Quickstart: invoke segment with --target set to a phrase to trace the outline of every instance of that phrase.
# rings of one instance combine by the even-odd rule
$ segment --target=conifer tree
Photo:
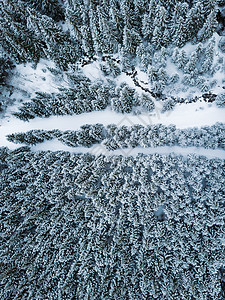
[[[125,26],[124,30],[124,34],[123,41],[124,49],[125,53],[131,56],[132,57],[134,57],[136,53],[136,50],[141,41],[141,39],[138,33],[133,29],[129,29]]]
[[[188,61],[187,55],[185,51],[184,50],[180,50],[182,51],[177,55],[177,59],[175,63],[177,64],[178,68],[183,69],[184,69],[184,68],[186,65]]]
[[[205,23],[204,24],[201,30],[199,31],[198,36],[199,41],[203,41],[203,42],[210,38],[213,34],[214,33],[216,28],[217,28],[218,23],[217,19],[216,10],[213,10],[208,16]]]
[[[166,45],[168,42],[169,37],[167,35],[167,38],[164,42],[164,38],[165,30],[168,29],[168,18],[166,10],[163,6],[157,5],[156,9],[156,13],[153,25],[154,27],[152,42],[156,48],[157,49],[158,49],[162,46]],[[167,33],[168,35],[168,30]]]
[[[140,101],[141,106],[143,106],[146,110],[150,112],[154,110],[155,106],[154,102],[153,101],[150,96],[149,96],[146,94],[142,93]]]
[[[155,0],[151,0],[149,6],[148,10],[149,12],[145,14],[144,15],[142,27],[142,33],[144,38],[149,42],[150,42],[153,36],[154,26],[155,13],[156,9],[156,4]]]
[[[139,18],[137,13],[135,9],[135,1],[129,0],[122,0],[121,3],[121,12],[123,16],[124,22],[124,26],[126,26],[129,30],[133,29],[138,32],[139,32],[141,24],[139,22]]]
[[[1,36],[0,39],[0,43],[4,50],[11,55],[12,58],[18,63],[29,61],[38,61],[41,56],[44,56],[43,49],[46,44],[36,37],[34,35],[32,31],[27,28],[26,23],[27,12],[26,11],[26,4],[24,9],[24,6],[22,2],[15,3],[14,1],[8,0],[5,1],[1,0],[0,3],[0,8],[1,12],[0,21],[1,24],[0,29]],[[14,11],[17,11],[17,14],[15,15]]]
[[[171,58],[174,63],[176,63],[179,55],[179,51],[178,47],[175,47],[173,51],[172,56]]]
[[[110,15],[111,21],[113,22],[114,26],[117,29],[116,34],[120,45],[121,43],[122,45],[123,35],[124,21],[123,16],[121,13],[121,1],[115,0],[111,0],[111,4],[109,13]]]
[[[100,29],[99,11],[99,7],[95,2],[94,4],[93,1],[90,4],[89,16],[90,22],[90,26],[93,43],[94,51],[95,49],[95,54],[100,55],[102,55],[104,47],[103,38],[102,33]]]
[[[51,58],[65,71],[69,66],[69,64],[75,63],[81,53],[81,51],[79,43],[71,41],[71,40],[52,19],[46,16],[42,16],[33,10],[28,9],[29,16],[27,21],[28,23],[28,28],[32,29],[35,33],[35,35],[46,43],[45,53]]]
[[[3,52],[0,56],[0,85],[5,85],[8,77],[10,75],[11,71],[15,66],[10,58],[4,53]]]
[[[191,40],[192,39],[196,39],[198,31],[202,28],[203,25],[205,20],[204,15],[204,6],[201,2],[197,2],[189,11],[187,15],[186,22],[185,26],[187,35],[187,41]]]
[[[184,23],[187,14],[188,8],[188,7],[187,3],[185,3],[177,2],[174,8],[173,12],[172,17],[169,23],[170,31],[172,38],[177,31],[181,20],[179,19],[182,18]],[[166,5],[165,7],[167,7]]]
[[[85,9],[83,2],[83,0],[74,1],[68,0],[66,0],[65,3],[65,15],[67,22],[69,22],[72,27],[72,35],[73,35],[77,38],[81,38],[82,36],[82,34],[81,27],[84,25],[83,18],[82,19]]]
[[[217,4],[218,1],[216,0],[200,0],[200,1],[202,4],[204,8],[204,12],[205,16],[207,16],[213,11],[215,11]]]
[[[173,42],[176,46],[180,47],[184,46],[184,45],[186,41],[186,36],[185,19],[184,21],[183,17],[180,17],[177,21],[176,31],[175,32],[173,36]]]
[[[131,88],[126,85],[125,85],[120,92],[120,97],[118,98],[113,98],[111,101],[112,109],[118,112],[127,113],[131,112],[132,108],[133,108],[134,96],[134,89]]]
[[[195,52],[194,51],[191,55],[191,56],[188,63],[187,64],[184,69],[185,73],[189,73],[189,74],[193,72],[196,74],[197,74],[197,68],[196,70],[197,60],[197,53]]]
[[[212,38],[207,46],[205,50],[205,58],[201,68],[202,72],[205,73],[212,71],[213,62],[214,58],[215,48],[215,38]]]
[[[115,26],[111,19],[108,11],[108,7],[104,7],[104,6],[98,9],[99,15],[99,27],[103,41],[103,52],[108,53],[114,53],[118,52],[118,46],[119,40],[117,37],[117,31]]]
[[[42,14],[46,15],[52,18],[56,21],[59,21],[64,20],[65,16],[64,17],[64,12],[62,4],[61,5],[60,1],[50,0],[25,0],[27,1],[21,0],[27,3],[30,7],[37,10]]]

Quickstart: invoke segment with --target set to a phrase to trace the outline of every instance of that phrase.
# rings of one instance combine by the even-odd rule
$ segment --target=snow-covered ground
[[[44,59],[40,59],[40,62],[36,65],[31,63],[21,64],[17,65],[14,71],[14,75],[12,79],[11,84],[15,89],[15,91],[25,91],[31,96],[29,97],[34,97],[36,92],[43,92],[50,93],[59,91],[58,88],[67,85],[64,80],[62,85],[59,80],[60,76],[55,76],[48,68],[56,69],[56,65],[52,62]]]
[[[73,153],[90,153],[94,155],[98,155],[102,154],[108,156],[116,155],[129,156],[136,156],[141,153],[146,155],[153,154],[158,154],[167,155],[171,153],[176,153],[174,154],[186,156],[190,154],[194,154],[207,157],[208,159],[214,158],[225,159],[225,151],[218,149],[207,149],[200,147],[199,148],[193,147],[186,147],[186,148],[175,146],[171,147],[167,146],[152,148],[141,148],[141,147],[121,149],[110,151],[106,150],[102,145],[95,145],[89,148],[83,147],[78,147],[74,148],[63,145],[60,141],[56,140],[48,141],[41,144],[31,147],[32,151],[67,151]]]

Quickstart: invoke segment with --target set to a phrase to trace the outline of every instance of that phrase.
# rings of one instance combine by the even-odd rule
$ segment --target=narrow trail
[[[90,148],[82,147],[78,147],[74,148],[63,145],[60,141],[56,140],[51,140],[53,141],[48,141],[38,145],[31,147],[32,151],[49,151],[47,150],[54,151],[67,151],[71,153],[83,153],[81,154],[89,153],[95,155],[101,155],[111,156],[115,155],[130,156],[136,156],[139,154],[149,155],[154,154],[168,155],[172,153],[179,155],[186,156],[191,154],[195,155],[204,156],[210,159],[215,158],[221,159],[225,159],[225,151],[220,149],[207,149],[200,147],[188,147],[184,148],[177,146],[171,147],[167,146],[152,148],[143,148],[139,147],[133,148],[127,148],[110,151],[106,150],[102,145],[95,145]]]

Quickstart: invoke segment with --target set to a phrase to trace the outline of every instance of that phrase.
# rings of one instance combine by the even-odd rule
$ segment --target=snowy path
[[[184,148],[177,146],[171,147],[167,146],[152,148],[144,148],[138,147],[134,148],[120,149],[112,151],[107,151],[103,146],[99,145],[95,145],[90,148],[82,147],[78,147],[74,148],[64,145],[57,140],[51,140],[53,141],[48,141],[30,148],[34,151],[48,151],[46,150],[55,151],[67,151],[73,153],[90,153],[94,155],[98,155],[102,154],[108,156],[116,155],[129,156],[136,156],[140,153],[147,155],[150,154],[159,154],[166,155],[172,153],[179,155],[187,156],[188,154],[192,154],[201,155],[206,157],[210,159],[213,158],[225,159],[225,151],[218,149],[207,149],[200,147],[199,148],[193,147],[188,147]]]

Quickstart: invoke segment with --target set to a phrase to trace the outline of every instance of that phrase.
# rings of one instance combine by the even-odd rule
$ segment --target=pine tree
[[[127,86],[124,86],[120,92],[120,97],[118,98],[113,98],[111,101],[111,103],[113,110],[118,111],[116,112],[128,113],[132,111],[134,99],[134,89],[131,88],[126,85]]]
[[[197,2],[188,12],[185,26],[187,35],[187,41],[194,39],[195,40],[197,36],[198,31],[202,28],[203,25],[205,20],[204,15],[204,6],[202,3],[198,2]]]
[[[148,67],[148,75],[150,83],[153,83],[158,80],[158,69],[155,67],[151,65]]]
[[[52,18],[57,22],[65,19],[63,7],[59,1],[51,0],[26,0],[25,2],[32,8],[39,11],[40,13],[48,16]]]
[[[221,37],[218,44],[218,48],[220,49],[222,53],[225,53],[225,37]]]
[[[0,56],[0,85],[5,85],[7,81],[7,79],[10,74],[12,69],[16,67],[15,66],[10,58],[4,53],[3,52]]]
[[[91,33],[88,26],[87,25],[83,25],[81,28],[82,36],[82,46],[84,53],[88,56],[92,57],[94,55],[94,51],[92,39]]]
[[[129,29],[125,26],[124,30],[124,34],[123,41],[124,49],[125,53],[131,56],[132,57],[134,57],[136,53],[136,50],[141,41],[141,39],[138,33],[133,29]]]
[[[121,1],[115,0],[111,0],[111,4],[109,13],[110,15],[111,20],[114,24],[114,26],[116,29],[117,30],[116,33],[119,43],[120,44],[122,45],[123,36],[123,32],[124,24],[123,16],[121,13]]]
[[[68,0],[66,0],[65,3],[66,12],[65,15],[67,22],[72,25],[72,30],[71,34],[75,36],[77,38],[81,38],[82,36],[82,32],[81,27],[87,24],[84,24],[83,20],[83,16],[85,9],[84,5],[83,0],[74,1]]]
[[[186,36],[185,19],[184,21],[183,17],[180,17],[177,21],[176,31],[175,32],[173,36],[173,42],[176,46],[180,47],[184,46],[184,45],[186,41]]]
[[[102,55],[104,47],[102,33],[100,29],[99,10],[99,6],[92,1],[90,5],[89,16],[90,22],[90,26],[93,43],[94,49],[96,54],[98,55]]]
[[[113,76],[114,77],[116,77],[120,75],[121,73],[120,67],[111,59],[109,59],[111,58],[107,59],[107,65],[109,69],[109,74]]]
[[[162,47],[163,41],[163,37],[162,32],[160,28],[156,26],[154,29],[153,33],[152,42],[156,49],[160,49],[161,45]]]
[[[149,96],[146,94],[142,93],[140,101],[141,106],[143,106],[147,111],[151,112],[155,109],[155,105],[153,101],[150,96]]]
[[[132,29],[138,33],[141,28],[141,23],[139,23],[139,17],[135,9],[135,1],[129,0],[122,0],[121,3],[121,12],[123,16],[124,23],[124,27],[125,26],[130,30]]]
[[[178,67],[179,68],[183,70],[186,65],[188,61],[187,55],[185,51],[184,50],[180,50],[182,51],[177,55],[177,59],[176,62],[175,62]]]
[[[175,5],[173,12],[171,20],[169,23],[170,31],[172,38],[177,31],[180,24],[181,23],[185,21],[186,15],[187,15],[188,7],[187,3],[183,3],[179,2]],[[165,7],[167,7],[166,5]],[[182,22],[181,21],[182,19]]]
[[[225,107],[225,93],[217,95],[216,100],[216,105],[219,107]]]
[[[205,58],[203,63],[201,67],[201,71],[204,73],[206,73],[212,71],[213,62],[214,58],[215,48],[215,38],[212,38],[207,46],[205,50]]]
[[[175,47],[173,51],[172,58],[171,59],[173,63],[176,63],[179,55],[179,51],[178,47]]]
[[[100,29],[103,41],[103,45],[104,47],[103,52],[108,53],[114,53],[118,52],[118,46],[119,40],[117,37],[117,30],[114,24],[110,18],[109,12],[108,11],[108,7],[104,7],[104,6],[98,9],[99,15],[99,29]]]
[[[153,23],[154,29],[153,33],[152,42],[156,48],[157,49],[158,49],[167,44],[168,42],[169,37],[167,35],[167,38],[164,42],[164,38],[165,30],[168,29],[168,18],[166,10],[163,6],[157,5],[155,18]]]
[[[204,24],[202,28],[198,33],[198,37],[199,41],[203,41],[203,42],[210,38],[213,34],[218,25],[217,18],[216,10],[213,10],[208,16],[205,23]]]
[[[77,1],[66,0],[66,18],[67,22],[72,25],[72,31],[70,34],[74,36],[78,39],[81,40],[83,48],[85,54],[92,57],[94,53],[92,36],[91,34],[90,25],[89,8],[89,4],[84,2],[83,0]]]
[[[34,11],[35,10],[28,9],[29,16],[27,21],[28,23],[28,27],[35,32],[36,36],[42,40],[46,43],[47,49],[45,49],[45,53],[52,59],[65,71],[69,66],[69,64],[75,63],[81,53],[80,44],[72,41],[71,41],[67,34],[65,34],[57,24],[50,18],[46,16],[42,16]]]
[[[4,1],[0,0],[0,8],[2,13],[0,17],[0,31],[1,35],[0,39],[0,43],[4,50],[11,55],[14,60],[19,63],[29,61],[38,61],[41,56],[44,56],[43,49],[45,47],[45,43],[43,43],[38,38],[34,36],[33,32],[27,28],[26,23],[27,12],[26,11],[26,5],[24,9],[23,2],[13,3],[15,2],[10,0]],[[12,12],[17,11],[16,15]]]
[[[155,0],[151,0],[148,9],[149,13],[144,14],[143,22],[142,27],[142,33],[144,38],[149,42],[150,42],[153,36],[154,27],[153,23],[154,23],[156,7],[156,2]]]
[[[185,73],[190,73],[188,74],[195,72],[193,73],[197,74],[197,67],[196,69],[197,61],[197,53],[195,52],[194,51],[191,55],[191,56],[188,63],[187,64],[184,69]]]
[[[207,16],[213,11],[215,11],[217,4],[217,0],[199,0],[202,4],[204,8],[204,12],[205,16]]]
[[[136,54],[138,61],[141,65],[144,71],[147,71],[149,65],[152,64],[152,56],[153,50],[152,52],[152,47],[145,47],[143,43],[142,43],[137,47]]]

